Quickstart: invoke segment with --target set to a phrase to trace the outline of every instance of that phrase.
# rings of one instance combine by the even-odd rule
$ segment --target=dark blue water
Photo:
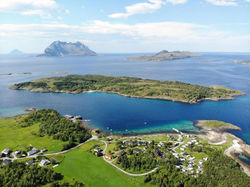
[[[206,119],[221,120],[227,122],[232,123],[242,128],[242,131],[233,133],[250,144],[250,67],[245,65],[232,63],[231,59],[250,59],[250,55],[240,54],[204,53],[202,57],[166,62],[140,62],[126,61],[124,57],[131,56],[126,54],[114,55],[103,55],[96,57],[77,57],[55,58],[46,58],[24,57],[18,59],[12,58],[0,57],[0,74],[5,73],[15,73],[10,76],[4,75],[0,75],[0,117],[11,116],[22,113],[24,109],[28,107],[43,108],[52,108],[57,110],[62,114],[68,114],[81,115],[86,119],[91,119],[88,125],[114,133],[144,133],[164,131],[169,131],[174,127],[184,131],[198,131],[193,125],[193,120]],[[26,91],[19,91],[7,89],[10,85],[16,83],[42,77],[55,76],[59,76],[52,73],[61,71],[73,74],[96,74],[111,75],[130,76],[162,80],[175,80],[204,85],[221,85],[246,92],[248,95],[238,97],[234,100],[216,102],[208,101],[192,105],[168,101],[128,98],[116,95],[101,93],[93,93],[73,95],[69,94],[43,93],[34,93]],[[32,72],[31,75],[18,74],[22,72]]]

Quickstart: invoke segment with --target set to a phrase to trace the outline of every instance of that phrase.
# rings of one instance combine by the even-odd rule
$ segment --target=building
[[[74,117],[70,115],[64,115],[64,117],[68,119],[72,119]]]
[[[18,150],[13,153],[16,155],[17,155],[21,153],[21,152],[22,151]]]
[[[11,150],[7,148],[3,150],[2,153],[2,154],[7,155],[9,155],[11,152]]]
[[[140,149],[136,148],[133,149],[133,154],[138,154],[142,151]]]
[[[102,150],[99,148],[95,148],[94,151],[95,155],[98,156],[102,156]]]
[[[43,153],[47,151],[49,151],[45,148],[41,150],[41,153]]]
[[[77,120],[83,120],[82,116],[78,115],[78,116],[73,117]]]
[[[147,144],[147,142],[146,141],[138,140],[137,143],[138,146],[143,146]]]
[[[46,159],[44,159],[40,161],[39,166],[41,166],[42,167],[50,164],[50,161]]]
[[[108,137],[107,139],[108,141],[112,141],[114,139],[112,137]]]
[[[4,159],[2,163],[3,165],[7,165],[12,162],[11,161],[10,159]]]
[[[120,151],[115,154],[118,156],[122,156],[126,154],[127,153],[123,150]]]
[[[108,154],[107,155],[106,153],[105,158],[110,160],[114,157],[112,155]]]
[[[93,129],[92,132],[95,133],[99,134],[100,133],[100,129]]]
[[[163,147],[164,145],[164,143],[163,142],[159,142],[158,145],[159,147]]]
[[[29,165],[33,164],[34,162],[33,158],[32,160],[27,161],[26,164]]]
[[[157,156],[161,157],[162,155],[162,153],[157,147],[154,151],[155,156],[157,157]]]
[[[40,152],[41,151],[36,148],[32,148],[32,150],[28,152],[27,153],[28,156],[31,156],[36,154]]]

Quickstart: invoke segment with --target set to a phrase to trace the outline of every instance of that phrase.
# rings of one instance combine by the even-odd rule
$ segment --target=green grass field
[[[37,132],[39,128],[39,124],[36,124],[25,128],[20,126],[20,119],[23,117],[21,116],[14,118],[0,118],[0,151],[1,151],[6,148],[10,148],[14,151],[20,149],[24,149],[31,145],[39,149],[41,149],[45,147],[48,149],[48,152],[57,152],[61,150],[64,143],[63,142],[59,140],[55,140],[48,136],[40,137],[36,136],[31,133]]]
[[[85,144],[77,149],[64,154],[64,159],[61,155],[60,158],[55,157],[55,159],[62,159],[62,161],[59,166],[55,168],[55,171],[64,174],[64,180],[71,183],[74,179],[78,181],[83,182],[86,186],[91,187],[125,187],[148,186],[143,183],[143,177],[131,177],[124,174],[114,168],[103,160],[102,157],[97,157],[88,151],[91,147],[97,143],[97,141],[92,141]]]
[[[224,127],[226,127],[231,128],[235,126],[232,124],[221,121],[213,120],[206,120],[208,121],[204,121],[203,124],[205,126],[213,128]]]

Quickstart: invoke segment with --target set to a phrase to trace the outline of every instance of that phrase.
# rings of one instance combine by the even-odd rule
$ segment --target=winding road
[[[158,169],[158,164],[157,167],[150,171],[145,173],[137,174],[130,173],[125,171],[114,164],[112,162],[115,160],[110,161],[106,160],[105,157],[105,153],[108,145],[107,145],[106,141],[101,140],[105,145],[105,147],[103,151],[103,157],[104,161],[111,165],[123,173],[130,176],[144,176],[150,174],[154,172]],[[74,147],[64,151],[53,153],[44,154],[41,156],[50,156],[62,154],[66,153],[75,149],[76,149],[84,144],[85,144],[90,141],[94,140],[98,140],[98,137],[94,135],[91,138],[84,142]],[[17,160],[25,159],[30,158],[35,158],[39,155],[37,154],[35,155],[29,156],[21,158],[17,158],[16,156],[13,158],[0,158],[0,160],[8,159],[12,161]]]
[[[106,141],[102,141],[104,140],[101,141],[105,144],[105,147],[103,151],[103,158],[105,162],[106,160],[106,162],[114,167],[120,171],[126,174],[126,175],[133,176],[144,176],[150,174],[154,172],[158,169],[158,165],[152,170],[148,172],[139,174],[135,174],[127,172],[120,168],[114,164],[113,165],[112,161],[109,161],[105,159],[105,153],[108,145],[107,145]]]

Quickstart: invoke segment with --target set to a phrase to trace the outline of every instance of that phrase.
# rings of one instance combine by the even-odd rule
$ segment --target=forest
[[[76,145],[85,141],[91,137],[91,135],[89,131],[80,125],[79,121],[75,123],[67,119],[62,116],[57,112],[55,110],[49,109],[43,109],[34,112],[30,114],[22,120],[21,125],[23,127],[29,126],[34,124],[39,123],[39,130],[36,135],[42,137],[46,135],[50,136],[54,139],[60,140],[65,142],[68,141],[69,143],[64,145],[64,150],[72,147]]]

